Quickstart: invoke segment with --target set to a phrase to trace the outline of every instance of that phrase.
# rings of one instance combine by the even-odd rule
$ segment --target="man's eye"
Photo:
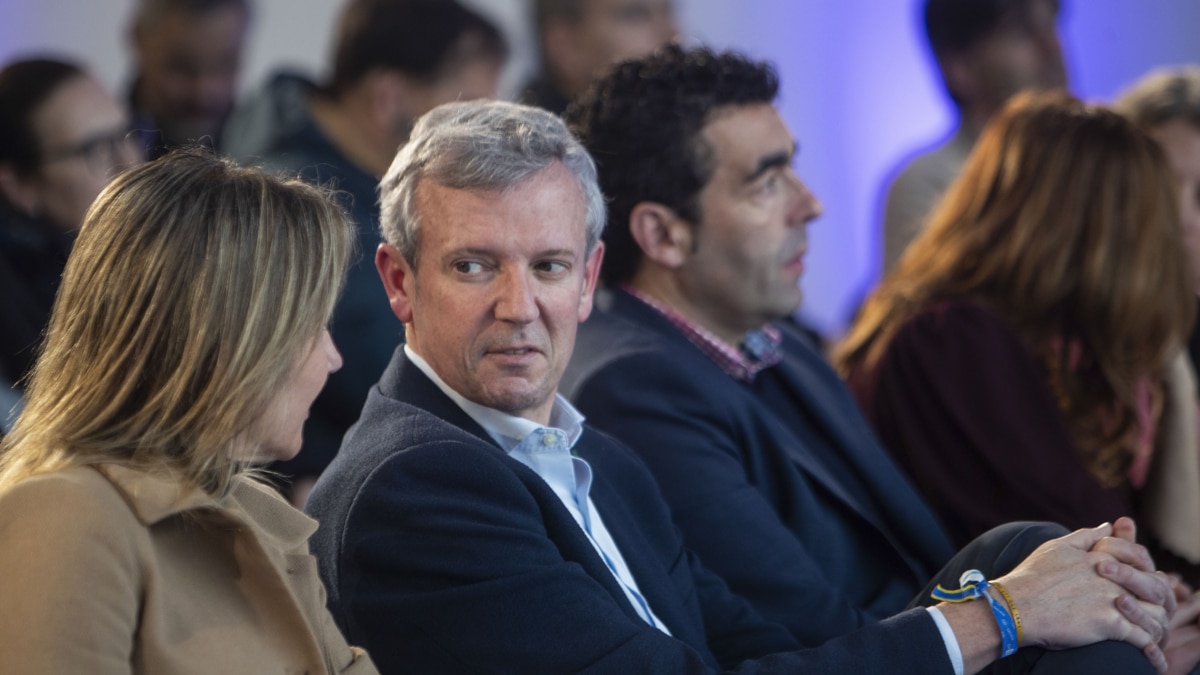
[[[780,180],[780,175],[777,173],[772,173],[760,184],[759,191],[764,194],[771,194],[778,188]]]
[[[538,263],[536,267],[539,271],[550,274],[560,274],[567,271],[569,268],[568,264],[556,261],[543,261],[545,262]]]
[[[476,261],[458,261],[453,264],[453,267],[456,272],[463,274],[477,274],[481,272],[483,268],[482,264]]]
[[[630,24],[641,23],[648,23],[653,17],[652,12],[649,8],[642,6],[633,6],[619,9],[615,14],[617,21]]]

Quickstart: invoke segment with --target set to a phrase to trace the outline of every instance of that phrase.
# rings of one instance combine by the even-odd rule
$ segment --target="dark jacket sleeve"
[[[456,442],[435,442],[412,447],[380,465],[361,489],[338,497],[353,501],[337,550],[340,611],[348,636],[365,645],[382,672],[471,672],[708,673],[716,670],[703,653],[626,613],[600,581],[564,552],[575,544],[552,538],[547,530],[548,505],[531,492],[501,454],[475,452]],[[734,664],[730,673],[950,672],[936,627],[923,610],[914,610],[891,622],[825,645],[821,650],[782,653]],[[694,597],[678,599],[684,605],[698,603],[714,649],[735,649],[721,640],[741,641],[746,634],[762,634],[744,604],[687,556],[679,542],[666,543],[680,554]],[[332,496],[340,487],[332,483],[324,486]]]
[[[1128,513],[1121,490],[1103,488],[1084,468],[1042,369],[1014,332],[999,316],[974,304],[939,304],[911,319],[899,329],[873,373],[852,374],[851,386],[887,449],[896,457],[942,520],[950,536],[960,546],[994,526],[1016,520],[1049,520],[1071,528],[1090,527]]]

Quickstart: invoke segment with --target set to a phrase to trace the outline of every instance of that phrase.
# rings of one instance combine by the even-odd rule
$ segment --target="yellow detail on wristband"
[[[1011,596],[1004,586],[998,582],[993,581],[989,584],[999,591],[1007,605],[1016,627],[1018,645],[1023,644],[1023,627],[1020,615]]]

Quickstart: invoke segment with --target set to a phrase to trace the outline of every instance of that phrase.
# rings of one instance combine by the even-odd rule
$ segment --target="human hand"
[[[1174,596],[1164,576],[1147,572],[1133,565],[1145,566],[1144,549],[1113,535],[1113,526],[1106,524],[1096,528],[1080,530],[1043,544],[1009,574],[998,579],[1010,593],[1022,618],[1025,642],[1051,649],[1064,649],[1107,640],[1124,641],[1140,649],[1159,672],[1166,672],[1167,661],[1160,644],[1167,631],[1169,617],[1165,606]],[[1113,576],[1123,579],[1137,589],[1137,593],[1099,574],[1099,567],[1106,562],[1116,566]],[[1092,549],[1106,538],[1112,539],[1097,551]]]
[[[1182,627],[1197,623],[1198,618],[1200,618],[1200,594],[1196,593],[1192,593],[1187,596],[1178,604],[1178,608],[1169,625],[1171,629]],[[1180,584],[1184,588],[1188,588],[1186,584]]]
[[[1137,527],[1135,521],[1131,518],[1123,516],[1115,520],[1112,524],[1112,531],[1111,538],[1125,541],[1132,544],[1136,544]],[[1155,569],[1147,551],[1144,557],[1139,557],[1140,570],[1144,571],[1154,571]],[[1103,546],[1106,539],[1102,539],[1096,546]]]
[[[1185,675],[1192,672],[1200,661],[1200,625],[1197,625],[1197,620],[1200,615],[1200,594],[1191,594],[1181,602],[1172,620],[1164,650],[1168,663],[1168,673],[1172,675]],[[1186,588],[1186,583],[1180,585]]]
[[[1171,590],[1171,596],[1174,601],[1166,635],[1162,644],[1168,664],[1168,674],[1185,675],[1192,672],[1200,660],[1200,626],[1196,623],[1200,615],[1200,594],[1196,594],[1190,586],[1174,575],[1165,575],[1159,572]],[[1113,552],[1104,545],[1114,538],[1130,542],[1136,541],[1136,526],[1130,518],[1121,518],[1113,523],[1113,536],[1102,540],[1093,550],[1104,549]],[[1145,571],[1145,565],[1138,565],[1139,571]],[[1101,571],[1106,566],[1102,562]],[[1117,580],[1105,575],[1110,580]]]
[[[1113,524],[1113,537],[1119,538],[1132,543],[1136,543],[1136,525],[1132,519],[1125,517],[1120,517]],[[1175,573],[1167,573],[1178,604],[1182,605],[1186,601],[1194,594],[1195,590]]]
[[[1180,605],[1187,601],[1195,592],[1193,588],[1188,584],[1184,582],[1175,573],[1168,573],[1177,602]]]
[[[1178,587],[1178,582],[1156,570],[1155,564],[1145,547],[1136,544],[1136,525],[1132,519],[1123,516],[1112,524],[1113,534],[1101,539],[1092,547],[1091,551],[1111,555],[1113,559],[1100,562],[1097,568],[1098,574],[1120,585],[1138,600],[1162,606],[1170,619],[1175,614],[1179,602],[1190,595],[1190,589]]]

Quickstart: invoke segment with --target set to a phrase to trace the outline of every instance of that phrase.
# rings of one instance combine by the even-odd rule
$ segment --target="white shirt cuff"
[[[935,607],[928,607],[927,610],[933,619],[942,638],[955,675],[963,675],[964,667],[962,654],[955,635],[952,628],[941,612]]]

